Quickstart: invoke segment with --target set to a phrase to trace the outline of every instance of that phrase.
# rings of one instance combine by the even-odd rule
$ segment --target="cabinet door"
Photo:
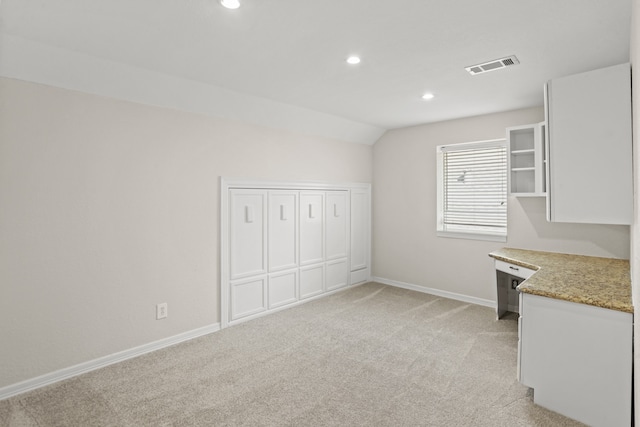
[[[509,191],[511,195],[518,196],[544,196],[546,191],[545,180],[544,142],[543,133],[544,123],[538,123],[522,126],[510,127],[506,129],[509,157],[508,155],[509,171]]]
[[[259,190],[248,190],[239,189],[230,191],[230,210],[229,214],[230,222],[230,279],[234,280],[245,277],[266,273],[266,234],[265,219],[266,192]]]
[[[318,263],[324,261],[324,192],[300,192],[299,212],[300,230],[299,228],[300,237],[299,241],[300,251],[300,265],[306,265]]]
[[[629,426],[631,422],[632,386],[632,364],[633,314],[522,293],[522,314],[520,320],[520,380],[526,385],[534,388],[534,403],[560,413],[589,425],[598,426]]]
[[[269,271],[273,272],[297,267],[297,192],[269,191],[268,238],[268,257]]]
[[[349,205],[347,201],[348,191],[335,191],[326,193],[325,210],[326,218],[325,222],[326,226],[325,238],[326,246],[325,260],[331,260],[345,258],[347,257],[348,243]]]
[[[546,103],[548,147],[548,219],[558,222],[613,224],[631,224],[633,212],[631,115],[631,88],[629,63],[552,80],[546,86]]]

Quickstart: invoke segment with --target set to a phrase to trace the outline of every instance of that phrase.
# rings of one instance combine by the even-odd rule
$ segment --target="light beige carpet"
[[[496,322],[494,310],[406,290],[370,283],[203,337],[108,367],[0,402],[0,426],[398,426],[576,426],[580,424],[534,405],[531,392],[516,381],[517,324],[514,318]]]

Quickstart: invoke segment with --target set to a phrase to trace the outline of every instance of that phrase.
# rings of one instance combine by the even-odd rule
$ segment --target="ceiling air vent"
[[[471,66],[465,68],[470,74],[474,75],[487,72],[492,71],[519,64],[519,60],[513,55],[511,56]]]

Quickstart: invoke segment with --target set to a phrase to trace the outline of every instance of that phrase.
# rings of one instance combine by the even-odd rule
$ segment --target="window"
[[[438,200],[437,232],[439,236],[499,241],[506,241],[507,229],[507,160],[505,139],[489,141],[437,146]]]

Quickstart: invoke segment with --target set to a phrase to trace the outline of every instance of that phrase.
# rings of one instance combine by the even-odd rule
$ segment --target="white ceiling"
[[[129,79],[119,66],[173,79],[148,90],[176,98],[177,82],[193,84],[194,97],[212,90],[210,98],[232,94],[247,103],[252,100],[279,107],[270,110],[322,113],[327,127],[331,117],[344,126],[356,124],[367,130],[382,130],[481,114],[542,105],[542,84],[551,78],[629,61],[629,45],[631,0],[343,0],[242,0],[242,8],[228,11],[215,0],[2,0],[0,12],[0,34],[3,38],[0,70],[4,76],[44,82],[62,81],[73,56],[76,70],[92,62],[112,65],[110,81],[103,80],[101,94],[112,90],[114,98],[137,90],[132,85],[118,92],[115,81]],[[475,76],[468,74],[463,67],[515,54],[521,65]],[[88,81],[104,67],[96,65],[64,81],[91,92]],[[349,54],[360,54],[362,63],[353,67],[344,62]],[[432,101],[421,100],[422,93],[429,91],[436,95]],[[237,111],[253,109],[238,102]],[[148,79],[140,78],[140,85],[149,85]],[[27,45],[32,50],[27,60]]]

